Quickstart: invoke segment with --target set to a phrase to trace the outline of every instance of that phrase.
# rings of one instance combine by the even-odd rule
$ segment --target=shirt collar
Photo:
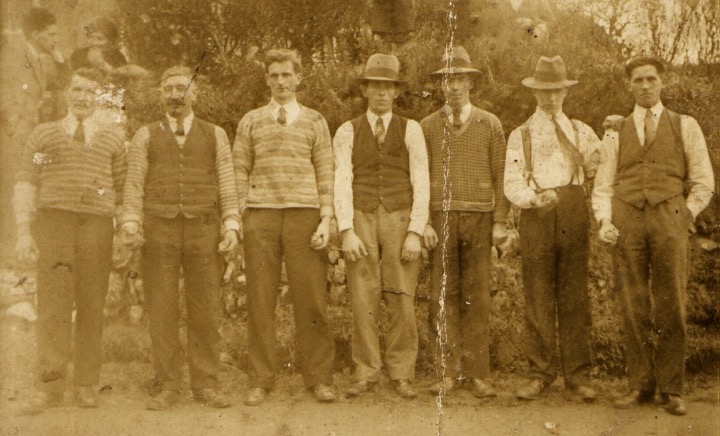
[[[190,114],[183,119],[183,127],[185,132],[189,132],[193,122],[194,118],[194,112],[191,110]],[[166,113],[166,117],[168,121],[170,127],[173,132],[177,131],[177,119],[173,117]]]
[[[555,114],[551,114],[545,111],[538,107],[537,106],[535,112],[536,116],[544,120],[552,122],[554,116],[559,122],[563,122],[569,118],[561,111]]]
[[[274,114],[279,111],[280,107],[284,107],[287,112],[298,112],[300,108],[296,98],[294,98],[290,101],[282,105],[273,99],[271,98],[269,105]]]
[[[366,116],[370,124],[374,128],[378,118],[382,118],[385,127],[388,127],[393,115],[392,111],[389,111],[381,116],[379,116],[368,109]]]
[[[68,114],[62,119],[62,123],[65,131],[71,136],[73,135],[75,131],[79,124],[79,120],[72,112],[68,112]],[[87,133],[89,129],[90,130],[94,130],[96,122],[95,121],[95,116],[96,112],[93,112],[90,116],[86,117],[83,121],[83,125]]]
[[[633,115],[634,122],[638,125],[644,125],[644,117],[645,119],[647,109],[643,107],[636,104],[634,108]],[[662,113],[664,107],[661,101],[660,101],[649,109],[657,121]],[[637,124],[641,122],[643,124]]]

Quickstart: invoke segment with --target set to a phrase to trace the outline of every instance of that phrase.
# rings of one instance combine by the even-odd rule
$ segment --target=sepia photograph
[[[75,435],[719,435],[720,427],[720,0],[0,0],[0,436]]]

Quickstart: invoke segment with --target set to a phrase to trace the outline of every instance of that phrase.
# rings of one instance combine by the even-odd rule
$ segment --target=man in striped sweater
[[[25,413],[36,413],[62,403],[68,362],[74,360],[74,398],[80,407],[96,407],[98,403],[94,387],[99,381],[102,359],[101,339],[103,324],[103,310],[111,264],[113,233],[113,218],[121,201],[127,165],[123,138],[109,130],[101,130],[94,115],[96,106],[95,93],[99,86],[96,74],[90,70],[79,70],[73,76],[65,93],[70,113],[63,119],[37,126],[27,139],[15,188],[14,206],[18,228],[17,253],[21,261],[38,261],[37,324],[39,391],[25,406]],[[74,356],[72,354],[72,307],[76,308]]]
[[[239,217],[229,141],[223,128],[196,118],[192,108],[197,96],[192,71],[186,67],[172,67],[163,73],[160,90],[166,115],[162,120],[143,127],[135,134],[128,152],[128,174],[122,220],[125,239],[129,241],[136,239],[142,222],[145,239],[142,264],[149,314],[149,326],[152,343],[155,380],[161,391],[146,404],[147,410],[165,410],[179,400],[182,378],[181,365],[184,354],[178,335],[180,315],[178,307],[178,288],[180,268],[184,271],[184,287],[187,306],[187,350],[193,399],[207,406],[219,408],[229,406],[229,401],[218,391],[219,347],[221,339],[219,331],[222,266],[222,259],[219,253],[233,251],[238,241]]]
[[[269,104],[249,112],[240,120],[233,150],[233,157],[243,225],[246,261],[248,312],[248,350],[250,365],[249,387],[245,401],[245,405],[258,405],[264,401],[267,391],[274,386],[277,365],[275,313],[282,262],[284,258],[290,287],[297,333],[297,353],[306,388],[311,388],[318,401],[327,402],[336,399],[331,387],[333,380],[334,342],[328,325],[327,304],[327,257],[324,250],[328,241],[330,220],[333,215],[333,191],[334,179],[332,147],[327,123],[320,113],[298,104],[294,93],[301,80],[301,62],[296,52],[284,49],[272,49],[266,55],[266,83],[270,87],[272,98]]]
[[[464,378],[469,380],[473,394],[479,398],[496,396],[496,392],[486,381],[490,374],[489,343],[489,317],[491,306],[490,288],[491,274],[491,246],[501,244],[507,236],[505,221],[509,210],[509,203],[503,193],[503,180],[506,148],[502,127],[497,117],[472,105],[470,101],[470,90],[479,71],[472,67],[469,56],[463,47],[457,45],[446,57],[443,68],[432,74],[441,77],[446,106],[422,120],[421,125],[427,142],[430,173],[430,223],[426,228],[423,238],[424,245],[431,250],[438,242],[438,231],[441,244],[432,252],[430,315],[432,337],[436,345],[436,368],[440,380],[430,390],[443,396],[456,387],[457,381]]]

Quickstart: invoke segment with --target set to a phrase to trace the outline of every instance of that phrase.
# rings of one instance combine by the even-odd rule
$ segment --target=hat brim
[[[370,76],[372,77],[361,77],[357,79],[357,81],[362,83],[366,83],[370,81],[386,82],[390,82],[402,85],[407,84],[407,81],[399,79],[393,79],[385,77],[374,77]]]
[[[448,67],[432,72],[431,75],[442,75],[465,74],[481,74],[481,71],[473,68],[461,67],[453,67],[447,68]]]
[[[565,80],[557,82],[545,82],[537,81],[534,77],[530,77],[522,80],[522,84],[526,87],[533,89],[547,90],[550,89],[560,89],[570,87],[575,85],[579,82],[575,80]]]

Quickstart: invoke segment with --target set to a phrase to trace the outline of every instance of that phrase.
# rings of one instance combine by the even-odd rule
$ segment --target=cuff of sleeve
[[[334,213],[334,209],[333,206],[321,206],[320,209],[320,217],[323,218],[328,217],[332,217]]]
[[[417,220],[411,220],[411,221],[408,227],[408,232],[412,232],[417,234],[421,236],[423,235],[427,222],[423,223]]]
[[[608,222],[612,222],[612,218],[611,215],[608,215],[604,213],[596,213],[595,216],[595,218],[598,224],[602,223],[602,221],[606,219]]]
[[[121,222],[120,220],[121,225],[126,223],[129,222],[134,222],[139,224],[142,220],[142,215],[140,214],[135,213],[131,212],[123,212],[122,215]]]
[[[238,220],[235,218],[229,218],[223,221],[223,231],[225,232],[231,230],[239,231],[240,227]]]
[[[338,227],[338,231],[341,232],[348,229],[352,229],[354,225],[352,224],[354,224],[352,219],[337,219]]]
[[[693,220],[695,220],[702,210],[703,209],[697,210],[697,206],[689,202],[687,202],[686,205],[687,209],[691,212]]]

